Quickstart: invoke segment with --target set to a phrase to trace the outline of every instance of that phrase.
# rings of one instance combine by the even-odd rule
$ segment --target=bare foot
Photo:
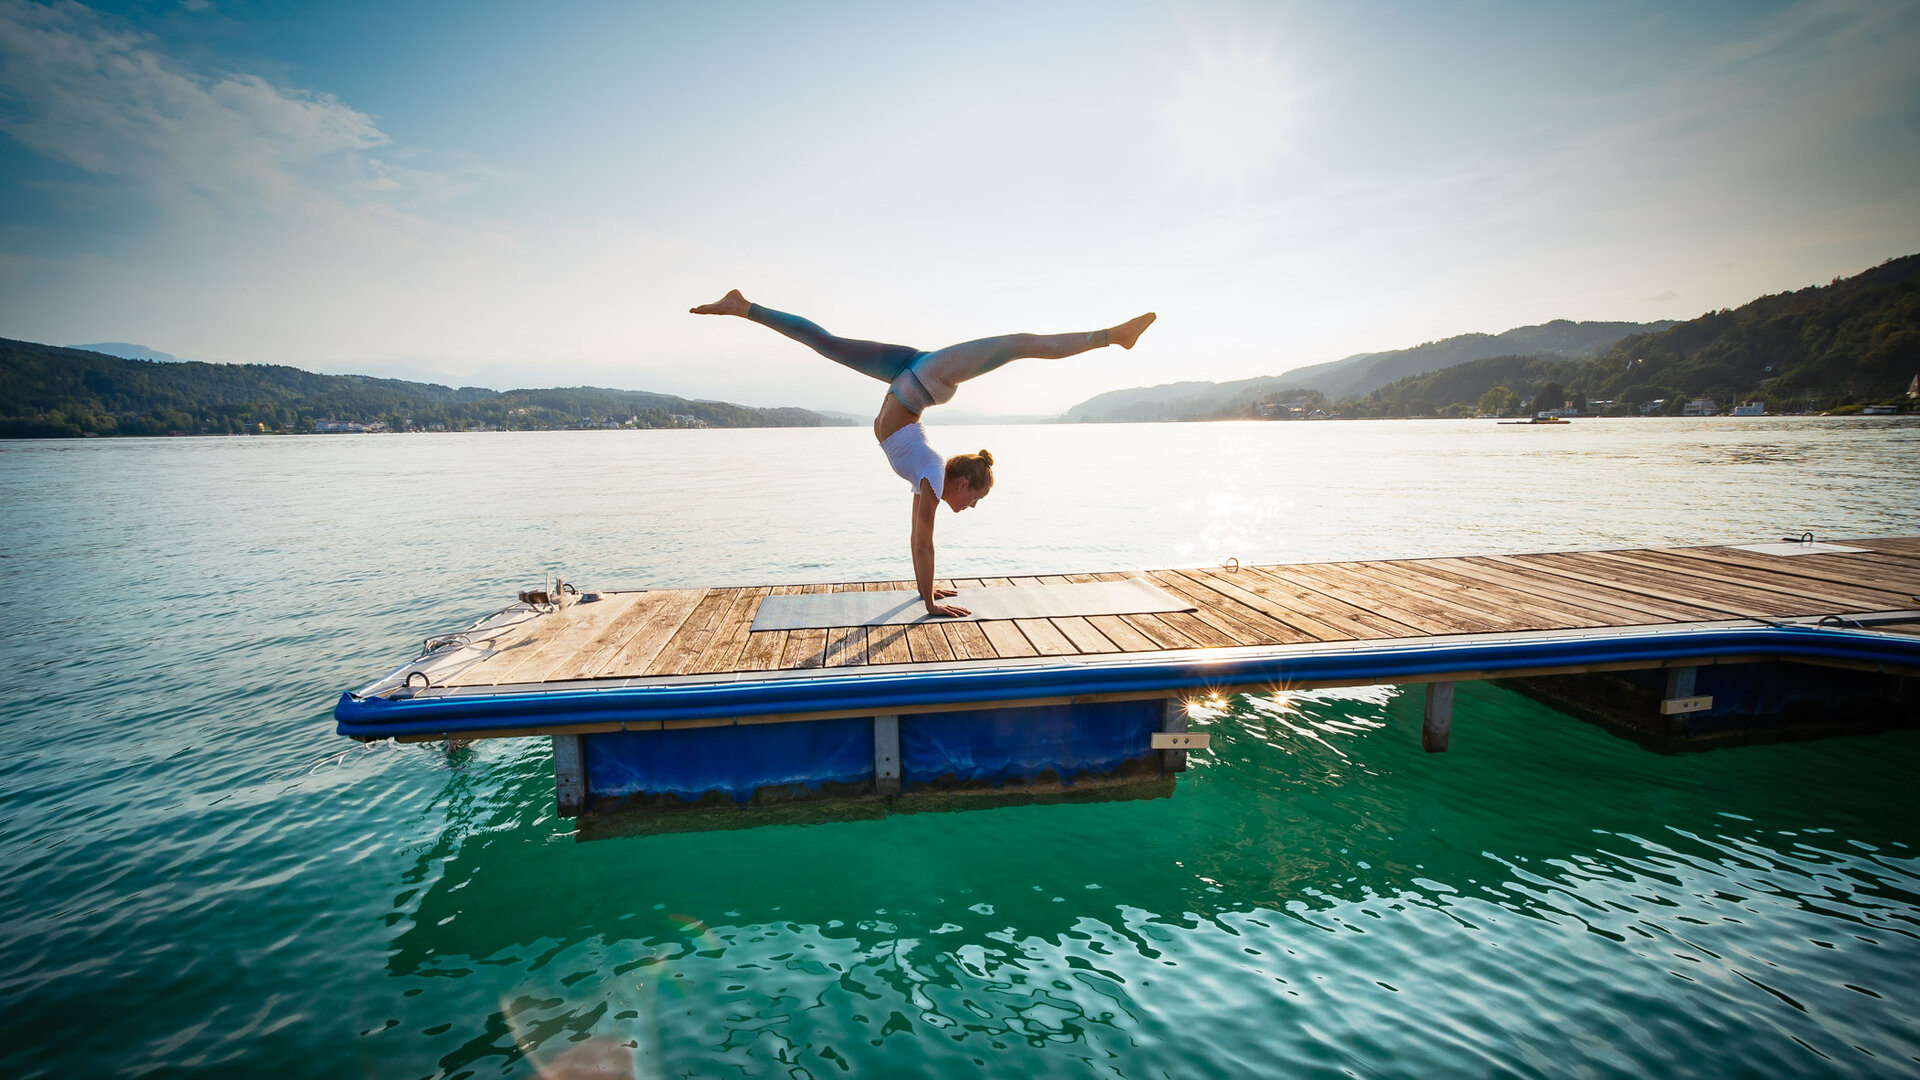
[[[723,298],[713,303],[700,305],[690,309],[690,313],[710,315],[735,315],[743,317],[747,316],[750,304],[737,289],[729,291]]]
[[[1110,329],[1107,332],[1109,343],[1131,350],[1139,337],[1156,319],[1156,313],[1149,312]]]

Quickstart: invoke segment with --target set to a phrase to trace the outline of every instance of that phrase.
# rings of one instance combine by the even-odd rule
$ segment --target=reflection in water
[[[881,820],[637,838],[579,847],[549,815],[544,755],[525,753],[448,777],[440,803],[450,825],[400,881],[387,971],[421,991],[411,1031],[390,1043],[403,1060],[431,1044],[437,1070],[544,1073],[596,1062],[639,1075],[1103,1074],[1558,1071],[1571,1044],[1601,1072],[1671,1071],[1674,1060],[1718,1061],[1735,1029],[1739,1072],[1898,1071],[1916,1050],[1899,1000],[1920,950],[1920,867],[1909,848],[1916,812],[1861,766],[1913,760],[1913,735],[1877,736],[1883,755],[1846,752],[1860,740],[1658,757],[1488,686],[1462,688],[1453,753],[1428,756],[1418,750],[1419,696],[1390,688],[1236,698],[1194,720],[1214,737],[1172,799],[895,816]],[[1861,801],[1843,808],[1795,791],[1844,790],[1850,781]]]

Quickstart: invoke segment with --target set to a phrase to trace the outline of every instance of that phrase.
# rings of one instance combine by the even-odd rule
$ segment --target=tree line
[[[328,421],[400,431],[537,430],[586,426],[681,427],[802,427],[848,423],[799,408],[758,408],[644,392],[587,387],[498,391],[350,375],[326,375],[278,365],[129,360],[94,352],[0,338],[0,438],[194,434],[310,433]]]
[[[1690,399],[1706,397],[1722,405],[1743,400],[1763,400],[1769,412],[1819,412],[1906,401],[1905,393],[1920,367],[1920,254],[1892,260],[1850,278],[1836,278],[1832,283],[1759,298],[1739,308],[1714,311],[1659,332],[1628,336],[1597,357],[1580,361],[1533,354],[1487,358],[1401,379],[1359,396],[1342,399],[1327,410],[1338,415],[1365,417],[1457,416],[1518,411],[1523,403],[1535,411],[1571,404],[1612,415],[1637,415],[1650,402],[1662,402],[1660,411],[1677,415]]]

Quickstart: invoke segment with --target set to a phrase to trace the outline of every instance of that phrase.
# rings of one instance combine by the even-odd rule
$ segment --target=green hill
[[[1529,399],[1548,383],[1558,383],[1571,396],[1614,403],[1603,412],[1635,414],[1643,403],[1665,399],[1673,410],[1688,398],[1709,397],[1721,406],[1744,399],[1764,400],[1772,412],[1811,412],[1901,399],[1920,367],[1920,254],[1899,258],[1832,284],[1762,297],[1740,307],[1711,312],[1659,332],[1626,337],[1598,357],[1582,361],[1535,356],[1491,357],[1399,380],[1338,404],[1335,411],[1348,416],[1472,415],[1482,395],[1499,386],[1507,388]]]
[[[1557,321],[1511,329],[1500,334],[1465,334],[1404,349],[1354,355],[1337,361],[1293,369],[1279,375],[1224,382],[1189,381],[1109,392],[1073,406],[1062,418],[1070,422],[1124,422],[1214,419],[1257,415],[1259,404],[1292,391],[1316,391],[1327,400],[1364,394],[1397,380],[1485,358],[1516,354],[1550,354],[1563,357],[1594,356],[1631,334],[1667,329],[1673,323],[1583,322]]]
[[[1886,400],[1904,395],[1920,364],[1920,255],[1910,255],[1827,285],[1762,297],[1736,309],[1712,312],[1659,333],[1629,337],[1581,369],[1573,384],[1592,397],[1629,401],[1678,396],[1709,396],[1721,401],[1757,396],[1781,407],[1792,405],[1830,408],[1844,404]]]
[[[845,422],[798,408],[765,409],[644,392],[588,387],[499,391],[351,375],[323,375],[281,365],[239,365],[126,359],[91,351],[0,339],[0,437],[76,437],[84,434],[125,435],[311,432],[323,421],[383,426],[389,430],[544,429],[631,424],[642,427],[780,427],[837,425]]]

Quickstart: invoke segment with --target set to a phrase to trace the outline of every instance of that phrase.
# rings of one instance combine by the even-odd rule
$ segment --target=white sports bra
[[[922,478],[930,483],[937,499],[943,495],[945,468],[945,459],[929,445],[921,423],[915,422],[902,427],[880,444],[894,472],[909,483],[913,491],[918,494]]]

